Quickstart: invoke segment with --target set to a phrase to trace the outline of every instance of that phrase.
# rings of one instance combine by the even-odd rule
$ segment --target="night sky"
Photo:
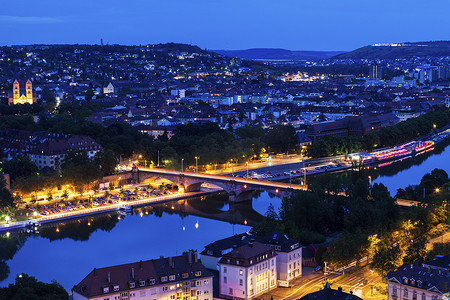
[[[363,0],[226,0],[142,0],[138,1],[109,0],[78,0],[74,1],[60,0],[20,0],[20,1],[0,1],[0,45],[51,43],[62,43],[99,44],[102,37],[106,44],[140,44],[173,42],[190,43],[209,49],[243,49],[264,47],[297,50],[352,50],[359,47],[375,43],[440,40],[450,40],[450,0],[379,0],[375,1]]]

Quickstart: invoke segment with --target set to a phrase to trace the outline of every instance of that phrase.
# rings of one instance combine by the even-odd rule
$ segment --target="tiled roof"
[[[450,276],[448,270],[444,271],[423,266],[420,266],[416,261],[415,263],[402,266],[399,270],[389,272],[386,277],[388,281],[392,281],[401,283],[403,285],[407,285],[412,286],[426,290],[433,290],[440,293],[446,293],[450,291],[450,287],[449,284],[450,280]]]
[[[257,263],[261,261],[266,260],[277,255],[275,251],[270,247],[263,244],[259,242],[255,241],[241,246],[224,255],[219,261],[219,264],[223,264],[238,265],[246,267]]]
[[[247,244],[254,238],[251,234],[247,233],[243,233],[241,234],[237,234],[233,236],[223,239],[214,242],[207,245],[204,250],[201,254],[202,255],[207,255],[219,257],[223,254],[222,252],[223,250],[235,248]],[[211,253],[213,254],[207,254],[208,250],[213,252]]]
[[[73,291],[88,298],[98,296],[114,293],[114,287],[118,286],[119,291],[125,291],[130,290],[130,283],[135,283],[135,289],[146,288],[163,284],[167,284],[204,278],[213,276],[196,258],[196,256],[192,255],[185,255],[137,262],[96,269],[92,270],[80,283],[73,287]],[[109,292],[104,292],[105,287],[109,288]],[[169,279],[172,274],[174,279]],[[163,282],[164,277],[167,277]]]

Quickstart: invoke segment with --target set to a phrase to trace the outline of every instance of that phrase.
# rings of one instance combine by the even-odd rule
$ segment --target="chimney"
[[[139,265],[140,270],[144,269],[143,268],[143,264],[142,260],[140,260]]]
[[[111,283],[111,275],[109,271],[108,274],[108,283]]]
[[[196,252],[194,255],[194,260],[197,264],[198,260],[198,256]]]
[[[132,279],[134,280],[135,278],[135,274],[134,267],[132,267],[131,274]]]
[[[93,275],[95,278],[97,274],[96,273],[96,268],[95,267],[93,271]]]
[[[173,267],[173,258],[171,257],[168,258],[169,266]]]
[[[188,255],[188,261],[191,266],[192,264],[192,252],[189,252]]]

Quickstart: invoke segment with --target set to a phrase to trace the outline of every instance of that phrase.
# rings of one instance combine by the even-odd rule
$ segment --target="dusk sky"
[[[0,12],[0,45],[62,43],[99,44],[102,37],[106,44],[147,44],[172,42],[191,43],[207,49],[242,49],[266,47],[271,48],[284,48],[294,50],[350,50],[370,44],[413,41],[450,40],[450,0],[380,0],[376,1],[362,0],[256,0],[163,0],[159,1],[87,0],[68,1],[60,0],[23,0],[19,1],[2,1]]]

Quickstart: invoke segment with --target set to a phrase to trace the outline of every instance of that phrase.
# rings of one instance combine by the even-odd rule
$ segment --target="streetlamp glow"
[[[9,223],[10,219],[11,218],[7,215],[6,217],[5,215],[5,220],[7,224]]]
[[[183,173],[183,164],[184,158],[182,158],[181,161],[181,173]]]

